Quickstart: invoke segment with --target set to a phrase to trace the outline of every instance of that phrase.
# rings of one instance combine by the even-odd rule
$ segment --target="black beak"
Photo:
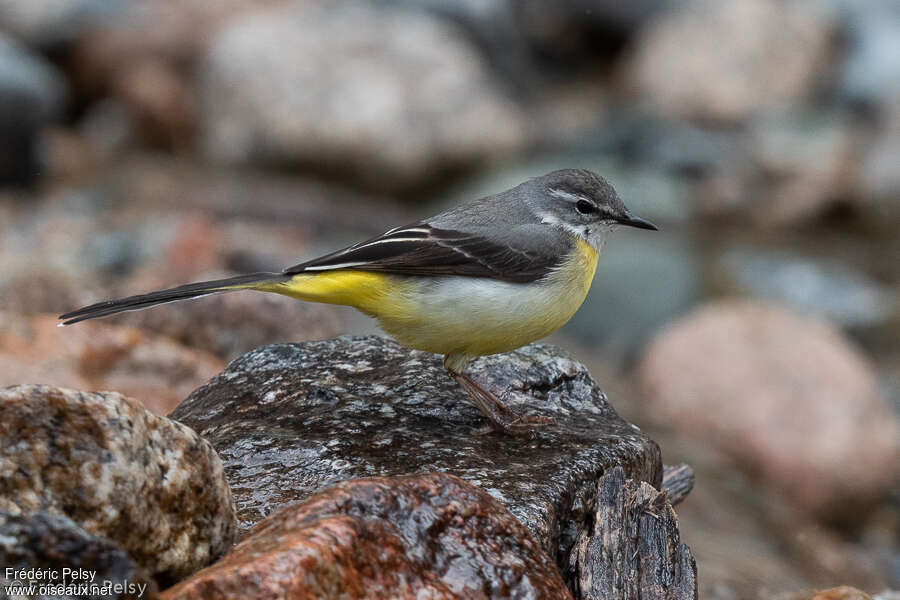
[[[618,223],[624,225],[647,230],[658,231],[658,227],[649,221],[631,215],[627,215],[616,220]]]

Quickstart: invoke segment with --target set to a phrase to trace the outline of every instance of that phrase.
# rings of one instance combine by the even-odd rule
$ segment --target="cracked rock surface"
[[[210,598],[240,598],[256,600],[282,598],[427,598],[435,600],[510,598],[525,600],[572,600],[558,571],[525,527],[488,493],[452,475],[432,473],[413,476],[357,479],[338,484],[265,519],[222,560],[162,594],[164,600],[200,600]]]
[[[476,431],[486,423],[444,370],[439,356],[407,349],[386,338],[371,336],[259,347],[234,361],[226,370],[190,395],[170,416],[194,428],[215,447],[223,461],[235,499],[241,530],[246,530],[284,505],[301,501],[327,485],[359,477],[404,475],[432,471],[450,472],[478,486],[500,501],[528,528],[545,551],[559,564],[565,564],[572,544],[593,518],[599,476],[611,467],[620,466],[628,478],[659,486],[662,468],[658,445],[617,415],[584,367],[550,345],[533,345],[502,355],[483,358],[473,363],[467,372],[497,394],[507,391],[506,401],[521,412],[554,417],[557,422],[528,438]]]

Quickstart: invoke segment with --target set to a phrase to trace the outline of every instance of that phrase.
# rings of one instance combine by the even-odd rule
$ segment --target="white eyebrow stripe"
[[[569,192],[561,189],[556,188],[552,188],[549,190],[549,194],[555,197],[568,201],[572,202],[576,202],[581,200],[590,201],[589,199],[582,195]]]

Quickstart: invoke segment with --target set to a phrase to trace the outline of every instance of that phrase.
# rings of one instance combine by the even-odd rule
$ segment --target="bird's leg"
[[[484,388],[467,375],[453,368],[449,362],[447,357],[444,362],[448,372],[464,390],[469,398],[489,421],[493,429],[509,434],[517,435],[528,434],[533,432],[540,427],[554,422],[553,418],[521,415],[503,402],[495,395]]]

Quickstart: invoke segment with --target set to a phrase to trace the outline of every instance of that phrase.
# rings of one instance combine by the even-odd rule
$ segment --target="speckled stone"
[[[18,385],[0,390],[0,508],[16,515],[44,511],[67,516],[89,533],[110,538],[131,555],[137,563],[163,583],[175,581],[199,569],[224,553],[233,542],[236,530],[234,508],[221,463],[212,447],[186,426],[149,412],[137,401],[113,392],[84,392],[39,385]]]
[[[388,339],[373,336],[261,347],[237,359],[221,374],[189,396],[170,416],[190,426],[211,442],[221,456],[237,503],[240,527],[245,530],[284,505],[303,500],[327,485],[358,477],[403,475],[428,471],[450,472],[474,483],[502,502],[532,533],[549,555],[563,565],[577,536],[593,516],[597,479],[606,469],[620,465],[629,478],[660,485],[662,466],[658,445],[618,416],[583,366],[550,345],[532,345],[511,353],[478,359],[467,372],[499,394],[508,389],[507,402],[522,411],[555,418],[557,422],[527,439],[498,433],[478,434],[486,421],[446,373],[438,356],[405,348]]]
[[[86,592],[71,588],[72,594],[36,594],[28,596],[37,600],[130,600],[134,599],[153,600],[157,598],[157,585],[123,550],[110,540],[89,534],[67,517],[41,512],[25,515],[16,515],[0,509],[0,581],[0,585],[64,585],[90,582],[101,587],[119,585],[123,586],[111,594]],[[71,571],[91,571],[93,576],[72,575]],[[11,577],[7,577],[8,569],[12,569]],[[0,591],[0,598],[8,597]]]
[[[528,531],[499,502],[484,491],[456,477],[438,472],[407,477],[363,478],[341,483],[266,518],[222,560],[162,594],[164,600],[195,600],[218,598],[257,600],[342,598],[347,599],[469,599],[572,600],[552,560],[546,555]]]

